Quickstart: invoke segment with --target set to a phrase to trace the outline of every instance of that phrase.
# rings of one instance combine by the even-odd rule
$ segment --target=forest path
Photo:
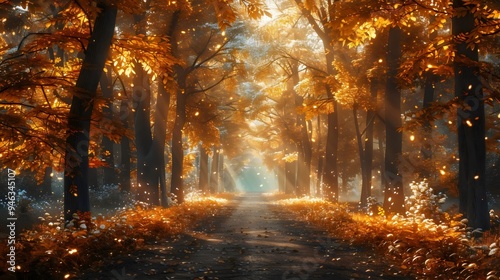
[[[196,230],[190,231],[174,240],[149,246],[128,256],[118,258],[104,268],[85,274],[81,279],[249,279],[406,279],[410,278],[397,275],[397,270],[384,263],[380,255],[366,248],[351,245],[339,240],[328,238],[326,233],[305,223],[293,220],[293,215],[273,205],[269,198],[257,193],[248,193],[236,197],[234,201],[227,206],[225,213],[201,224]]]

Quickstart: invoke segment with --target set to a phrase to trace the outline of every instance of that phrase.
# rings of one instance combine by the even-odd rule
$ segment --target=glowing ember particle
[[[475,180],[479,179],[479,176],[477,175],[475,176],[474,177]]]
[[[441,175],[445,175],[447,173],[445,171],[441,169],[440,172]]]
[[[410,141],[414,141],[415,140],[415,136],[413,135],[410,136]]]
[[[469,120],[466,121],[466,122],[469,127],[472,127],[472,122]]]

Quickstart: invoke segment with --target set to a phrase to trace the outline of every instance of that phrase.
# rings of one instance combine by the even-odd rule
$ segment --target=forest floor
[[[174,239],[160,241],[154,244],[149,244],[134,253],[106,260],[106,265],[85,271],[79,279],[204,279],[365,279],[413,279],[402,275],[396,266],[385,263],[382,256],[368,247],[356,246],[328,237],[327,233],[313,226],[295,219],[295,215],[273,204],[272,198],[256,193],[248,193],[237,196],[225,206],[223,213],[209,220],[202,221],[196,228],[179,235]]]

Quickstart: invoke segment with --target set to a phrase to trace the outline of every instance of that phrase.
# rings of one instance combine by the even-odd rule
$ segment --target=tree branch
[[[309,10],[306,9],[303,4],[301,0],[295,0],[295,1],[301,12],[307,19],[309,23],[313,29],[322,40],[325,41],[327,40],[326,33],[325,31],[321,29],[317,22],[313,17]]]

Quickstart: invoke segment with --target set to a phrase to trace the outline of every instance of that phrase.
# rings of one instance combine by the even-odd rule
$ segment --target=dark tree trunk
[[[40,188],[40,195],[43,196],[52,195],[52,167],[47,167],[46,169],[45,167],[44,177],[42,182],[41,185],[37,186]]]
[[[163,83],[163,79],[160,79],[158,86],[158,91],[156,103],[154,134],[152,151],[153,161],[157,173],[152,176],[156,176],[159,183],[159,191],[161,195],[161,205],[165,207],[168,206],[165,172],[165,145],[167,129],[166,125],[167,123],[168,112],[170,105],[170,93],[165,88],[166,85]]]
[[[339,192],[340,195],[347,196],[349,187],[348,186],[349,178],[348,173],[348,163],[346,159],[343,159],[340,161],[341,165],[340,174],[342,174],[340,187]],[[343,149],[345,150],[351,148],[348,141],[343,141]]]
[[[434,96],[436,77],[432,72],[432,70],[428,70],[425,74],[424,96],[423,99],[423,108],[424,110],[429,108],[434,100]],[[430,140],[432,136],[432,123],[426,119],[423,125],[423,138],[424,143],[421,149],[421,153],[423,156],[424,160],[430,160],[432,157],[432,149]],[[432,175],[429,169],[420,175],[424,178],[428,178]],[[433,32],[433,33],[429,35],[429,40],[431,41],[435,39],[437,35],[437,32]],[[431,25],[435,21],[435,17],[431,16],[429,20]]]
[[[134,107],[136,108],[134,126],[135,134],[135,140],[137,155],[137,167],[136,171],[137,175],[137,198],[141,201],[154,205],[161,205],[158,185],[159,183],[159,166],[161,162],[160,154],[158,156],[158,142],[153,140],[153,134],[151,130],[151,92],[149,79],[141,64],[137,63],[135,66],[135,72],[133,94]],[[137,35],[146,35],[146,29],[145,14],[134,15],[134,23]]]
[[[362,162],[362,187],[361,192],[360,203],[361,207],[366,207],[367,199],[372,195],[371,191],[372,185],[373,154],[374,131],[375,109],[371,108],[367,111],[366,126],[366,133],[364,150]],[[371,100],[370,100],[374,107],[375,107],[377,96],[377,89],[376,82],[377,81],[373,80],[370,82]],[[359,138],[358,141],[362,141]]]
[[[186,80],[185,71],[180,66],[176,68],[177,81],[179,88],[176,93],[176,116],[172,136],[172,168],[171,191],[176,197],[178,203],[184,203],[183,171],[183,161],[184,157],[183,140],[183,135],[182,130],[184,126],[186,117],[186,96],[185,92],[186,86]]]
[[[388,50],[386,59],[388,67],[386,86],[385,105],[386,140],[385,167],[385,175],[386,179],[385,184],[384,210],[388,213],[404,213],[404,197],[402,176],[399,170],[399,158],[402,152],[402,132],[397,130],[402,126],[401,113],[401,92],[398,85],[397,78],[398,70],[402,53],[401,44],[402,30],[398,27],[394,27],[389,30]]]
[[[154,138],[153,141],[154,145],[153,147],[154,161],[157,165],[158,172],[157,175],[159,182],[159,189],[161,196],[160,200],[163,207],[167,207],[168,205],[167,191],[165,171],[166,164],[165,155],[165,144],[166,140],[168,112],[169,112],[171,95],[170,91],[166,88],[167,86],[163,79],[160,79],[158,86],[158,92],[155,116]],[[176,43],[177,39],[174,35],[178,24],[179,11],[175,11],[172,15],[169,26],[167,31],[167,35],[171,40],[173,46],[171,50],[173,53],[177,51]]]
[[[117,183],[117,179],[115,169],[114,155],[113,148],[113,142],[107,137],[103,135],[102,140],[103,158],[107,165],[103,169],[104,176],[103,177],[103,185],[114,185]],[[107,106],[103,108],[103,114],[106,121],[110,121],[113,117],[112,106],[113,91],[111,83],[111,69],[108,69],[108,76],[104,72],[100,81],[100,85],[103,96],[106,100]],[[106,128],[106,126],[103,127]]]
[[[151,95],[148,78],[141,65],[137,64],[135,68],[136,76],[134,80],[134,100],[136,104],[135,120],[134,124],[135,132],[135,140],[137,155],[137,198],[141,201],[155,205],[160,205],[159,199],[158,182],[158,165],[156,161],[155,149],[153,147],[153,139],[150,125],[151,107]]]
[[[64,193],[64,217],[66,221],[71,221],[74,213],[81,212],[90,212],[89,191],[88,181],[89,161],[88,155],[89,145],[90,123],[93,106],[93,98],[95,97],[97,88],[109,50],[114,32],[117,11],[116,7],[99,4],[101,11],[97,16],[92,33],[79,76],[76,83],[75,90],[69,114],[68,125],[68,136],[66,140],[67,147],[66,151],[65,160]]]
[[[485,134],[485,118],[482,85],[479,79],[479,69],[476,63],[479,61],[478,48],[473,49],[467,48],[467,43],[463,40],[457,38],[458,35],[466,35],[474,29],[474,16],[469,10],[464,17],[453,17],[452,22],[452,32],[456,38],[456,54],[454,63],[455,81],[455,96],[465,105],[458,112],[458,118],[457,122],[458,128],[459,172],[459,209],[469,221],[469,226],[476,228],[489,229],[490,225],[485,182],[485,159],[486,155]],[[467,7],[463,0],[453,0],[453,8],[458,9]]]
[[[385,186],[386,177],[385,172],[385,128],[384,121],[379,119],[379,120],[376,124],[378,136],[378,155],[379,159],[380,177],[380,188],[378,189],[381,194],[383,192],[382,191]]]
[[[89,168],[88,175],[88,183],[89,187],[95,190],[96,190],[99,188],[98,177],[99,177],[98,170],[97,168]]]
[[[359,127],[357,108],[355,105],[352,111],[355,129],[358,148],[358,152],[360,161],[361,173],[362,180],[361,187],[361,193],[360,204],[362,207],[366,206],[366,199],[368,194],[367,189],[367,180],[366,159],[365,148],[363,147],[363,143],[362,134]]]
[[[119,180],[120,190],[123,192],[131,192],[131,155],[130,140],[125,136],[121,138],[120,149],[120,173]],[[122,100],[120,107],[120,118],[123,123],[124,129],[129,129],[129,112],[128,103],[126,100]]]
[[[338,201],[339,192],[338,181],[338,166],[337,162],[338,158],[338,139],[339,135],[338,118],[338,106],[337,102],[330,87],[326,86],[327,97],[332,102],[333,112],[328,113],[327,118],[328,126],[326,143],[325,160],[323,179],[324,186],[323,193],[327,200]],[[333,68],[334,56],[334,49],[329,44],[332,42],[328,41],[326,42],[323,40],[324,47],[326,55],[326,63],[327,73],[330,75],[334,75],[335,69]]]
[[[209,180],[208,161],[208,154],[205,148],[200,143],[199,148],[200,157],[199,166],[199,189],[203,194],[207,194],[209,190],[208,185]]]
[[[317,117],[317,146],[316,148],[318,152],[318,159],[316,177],[317,175],[316,188],[316,195],[317,197],[321,197],[322,193],[322,184],[323,186],[322,180],[324,161],[324,154],[321,153],[322,143],[321,138],[321,119],[319,114]]]

